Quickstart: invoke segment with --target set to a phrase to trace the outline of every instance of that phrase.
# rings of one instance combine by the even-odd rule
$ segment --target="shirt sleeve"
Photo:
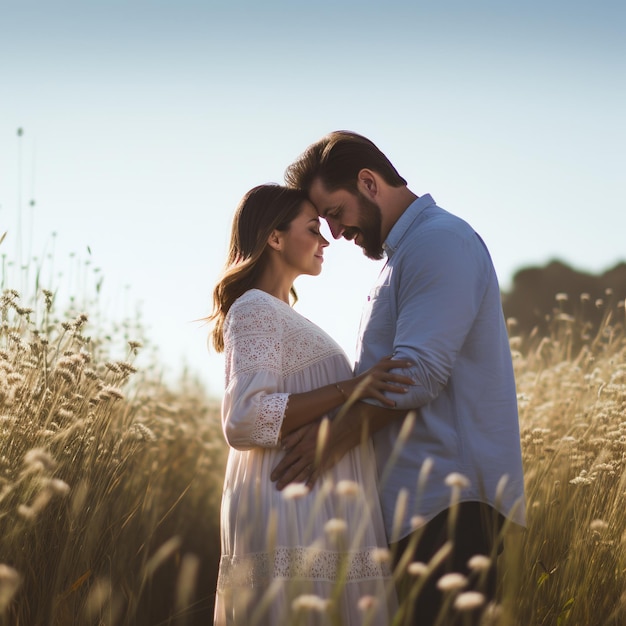
[[[480,237],[474,232],[458,232],[452,229],[440,228],[431,230],[418,238],[398,265],[394,283],[396,291],[398,315],[394,340],[394,358],[406,358],[415,364],[408,373],[416,382],[406,394],[385,394],[395,401],[398,409],[419,408],[436,398],[449,379],[458,356],[476,319],[493,269],[489,255]]]
[[[228,314],[224,329],[226,372],[226,387],[222,405],[222,427],[227,442],[231,447],[242,450],[258,447],[274,447],[278,445],[289,394],[282,391],[282,379],[283,325],[271,306],[262,302],[248,302],[240,306],[236,303]]]

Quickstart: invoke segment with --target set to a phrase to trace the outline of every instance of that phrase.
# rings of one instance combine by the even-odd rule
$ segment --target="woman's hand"
[[[356,401],[366,398],[378,400],[385,405],[391,407],[395,406],[395,402],[385,396],[383,392],[404,393],[408,391],[407,386],[415,384],[412,378],[399,373],[391,373],[392,369],[405,369],[411,367],[414,363],[401,359],[392,359],[392,357],[384,357],[372,367],[360,375],[350,380],[337,383],[340,390],[352,401]]]

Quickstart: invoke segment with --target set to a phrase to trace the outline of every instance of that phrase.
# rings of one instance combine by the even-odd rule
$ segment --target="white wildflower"
[[[595,519],[591,521],[590,525],[590,529],[593,531],[600,532],[605,531],[608,527],[608,523],[605,521],[601,519]]]
[[[294,599],[292,603],[292,609],[295,611],[305,610],[306,611],[312,611],[322,613],[326,611],[329,605],[330,601],[313,594],[304,594]]]
[[[455,599],[454,606],[458,611],[471,611],[479,608],[485,604],[485,597],[482,593],[474,591],[461,592]]]
[[[361,486],[357,482],[350,480],[345,479],[338,482],[335,488],[337,495],[347,497],[355,497],[359,495],[362,490]]]
[[[66,496],[70,491],[70,486],[64,481],[58,478],[52,478],[47,481],[46,486],[56,495],[62,496]]]
[[[407,570],[408,574],[419,577],[424,575],[428,573],[428,567],[425,563],[421,562],[413,562],[408,565]]]
[[[0,563],[0,614],[2,614],[12,599],[21,584],[22,579],[17,570],[5,564]]]
[[[557,321],[560,321],[569,323],[573,323],[577,320],[574,316],[563,313],[561,313],[556,316]]]
[[[389,562],[391,557],[391,554],[389,550],[385,548],[374,548],[371,553],[372,559],[377,563],[381,564]]]
[[[467,579],[463,574],[453,572],[443,575],[437,582],[437,587],[442,591],[452,591],[460,589],[464,587],[467,583]]]
[[[450,487],[462,489],[464,488],[468,488],[471,484],[468,478],[462,474],[457,472],[453,472],[447,475],[445,480],[445,484]]]
[[[37,466],[43,469],[51,470],[56,466],[56,462],[48,451],[42,448],[32,448],[25,453],[24,460],[24,464],[29,467],[33,466]]]
[[[491,565],[491,559],[484,555],[480,554],[476,554],[469,559],[468,563],[468,567],[473,571],[479,572],[488,570]]]
[[[347,524],[343,519],[333,518],[328,520],[324,526],[324,529],[327,534],[332,536],[336,536],[345,534],[347,530]]]
[[[287,485],[282,492],[283,499],[287,500],[291,500],[300,498],[305,496],[309,494],[309,489],[305,483],[292,483]]]
[[[377,598],[371,595],[365,595],[359,599],[358,604],[358,609],[363,612],[368,612],[374,610],[378,607],[379,602]]]

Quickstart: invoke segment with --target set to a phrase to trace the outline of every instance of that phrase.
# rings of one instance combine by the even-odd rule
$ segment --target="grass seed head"
[[[360,598],[357,605],[359,610],[364,613],[368,613],[374,611],[378,608],[379,604],[379,600],[375,596],[369,595],[365,595]]]
[[[18,571],[12,567],[2,563],[0,563],[0,615],[5,611],[21,584],[22,578]]]
[[[305,483],[291,483],[284,488],[282,492],[282,498],[286,500],[292,500],[300,498],[308,495],[310,490]]]
[[[333,537],[337,537],[345,535],[347,531],[347,524],[344,520],[337,518],[332,518],[325,523],[324,528],[325,533]]]
[[[371,553],[373,561],[379,564],[385,564],[390,562],[391,558],[391,553],[388,549],[384,548],[374,548]]]
[[[469,559],[468,563],[468,567],[473,571],[479,572],[488,570],[491,566],[491,559],[484,555],[480,554],[476,554]]]
[[[303,594],[294,599],[292,603],[292,609],[297,612],[302,611],[308,611],[320,613],[326,612],[329,606],[330,602],[329,600],[313,594]]]
[[[468,488],[471,484],[468,478],[462,474],[458,472],[453,472],[448,474],[445,480],[445,484],[450,487],[455,488],[461,489]]]
[[[429,570],[428,566],[422,562],[417,561],[410,563],[407,567],[407,572],[412,576],[419,577],[423,576],[427,574]]]
[[[455,591],[464,588],[467,583],[467,578],[463,574],[452,572],[443,575],[437,582],[437,588],[444,592]]]
[[[476,591],[467,591],[459,594],[454,601],[454,608],[462,612],[475,610],[483,606],[486,600],[485,596],[481,593]]]
[[[32,448],[25,453],[24,460],[24,466],[30,467],[35,465],[40,466],[44,469],[50,471],[54,469],[56,465],[56,462],[50,453],[46,450],[42,448]]]
[[[351,480],[343,479],[338,482],[335,488],[337,495],[344,497],[350,497],[350,498],[358,496],[362,491],[362,487],[356,482]]]

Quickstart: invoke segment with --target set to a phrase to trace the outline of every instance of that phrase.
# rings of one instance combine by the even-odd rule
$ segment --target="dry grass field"
[[[209,624],[211,620],[219,547],[219,502],[226,451],[221,434],[217,407],[205,395],[201,385],[184,378],[174,390],[161,383],[157,364],[139,369],[134,363],[142,338],[129,336],[128,326],[120,326],[118,333],[104,333],[89,319],[90,311],[57,312],[53,294],[37,287],[32,297],[23,296],[3,283],[0,311],[0,626]],[[514,321],[509,329],[517,379],[527,491],[528,529],[508,539],[502,566],[501,603],[490,611],[485,623],[522,626],[571,624],[577,626],[626,624],[626,506],[626,354],[623,303],[620,319],[606,319],[599,332],[589,336],[584,321],[555,313],[548,337],[516,338]],[[127,358],[114,360],[109,355],[126,345]]]
[[[132,362],[141,347],[141,337],[128,338],[122,324],[117,335],[100,336],[84,312],[71,311],[55,321],[54,294],[43,290],[26,305],[17,292],[9,288],[0,295],[0,624],[15,626],[46,626],[72,624],[206,624],[210,620],[219,554],[219,528],[218,511],[225,456],[217,409],[194,382],[182,380],[174,393],[160,383],[157,366],[138,372]],[[111,361],[108,356],[120,346],[127,345],[127,359]]]
[[[510,331],[517,381],[528,512],[528,531],[517,541],[507,570],[510,577],[505,603],[508,616],[506,624],[604,626],[626,624],[626,356],[624,304],[620,302],[615,316],[607,314],[598,332],[590,333],[586,322],[555,311],[548,336],[521,340],[514,336],[514,324]],[[561,302],[570,296],[556,293],[554,298]],[[605,307],[605,302],[597,301],[594,306]],[[586,299],[586,293],[571,296]]]

